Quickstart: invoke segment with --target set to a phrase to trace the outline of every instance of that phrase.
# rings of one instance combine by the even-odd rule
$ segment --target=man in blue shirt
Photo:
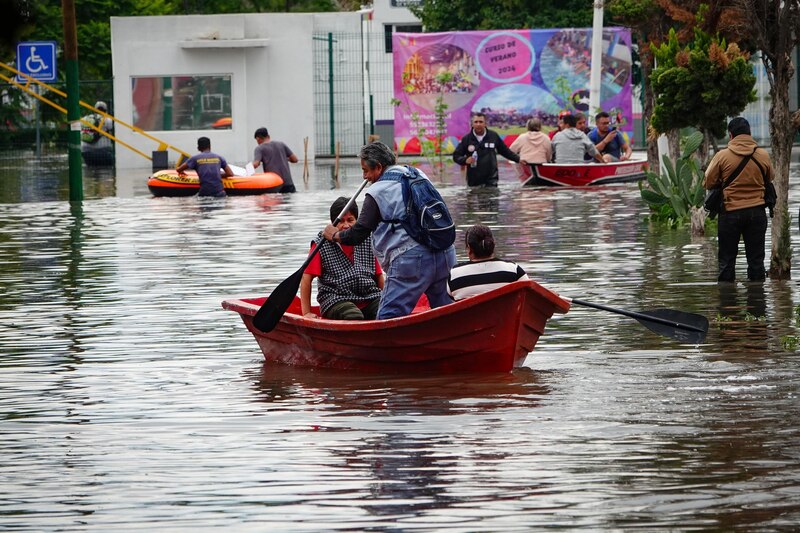
[[[200,153],[193,156],[183,163],[176,169],[179,175],[183,175],[184,171],[188,169],[196,170],[199,179],[200,187],[198,194],[200,196],[225,197],[226,195],[222,181],[221,174],[221,170],[228,177],[232,177],[233,173],[226,161],[223,157],[212,152],[211,149],[210,139],[206,137],[200,137],[198,140],[198,149]]]
[[[602,155],[605,162],[624,161],[630,158],[632,153],[632,149],[626,142],[622,134],[614,128],[610,128],[611,121],[609,113],[602,111],[595,116],[595,122],[596,126],[588,135],[589,139],[594,143],[598,151]]]

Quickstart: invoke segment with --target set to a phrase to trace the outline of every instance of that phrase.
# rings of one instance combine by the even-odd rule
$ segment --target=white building
[[[315,123],[315,82],[327,76],[325,69],[315,65],[314,42],[327,33],[375,36],[379,32],[390,40],[392,31],[421,31],[421,25],[400,0],[377,0],[373,11],[355,12],[301,14],[285,13],[136,17],[111,17],[115,117],[135,126],[172,146],[192,154],[196,152],[196,139],[201,136],[210,137],[213,151],[224,155],[231,163],[242,164],[250,160],[255,143],[253,135],[257,127],[267,126],[272,137],[287,143],[302,160],[304,137],[309,139],[308,158],[317,153]],[[367,81],[369,64],[391,68],[391,51],[374,45],[360,60],[345,64],[348,59],[337,51],[336,68],[349,68]],[[381,100],[372,116],[341,117],[336,128],[356,131],[356,142],[363,143],[364,120],[391,120],[388,96],[385,103]],[[142,135],[118,125],[115,132],[118,139],[149,155],[159,145]],[[116,163],[119,168],[137,168],[151,165],[145,158],[117,143]],[[362,90],[357,84],[351,89],[338,89],[338,94]],[[169,159],[172,164],[179,155],[170,150]]]

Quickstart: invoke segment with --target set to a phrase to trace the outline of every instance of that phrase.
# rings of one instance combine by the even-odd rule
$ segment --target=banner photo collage
[[[592,29],[548,29],[544,30],[475,31],[422,34],[416,33],[395,33],[393,38],[394,92],[396,103],[394,118],[395,149],[401,154],[417,154],[421,153],[420,129],[424,128],[426,137],[435,141],[437,100],[442,96],[447,107],[445,113],[446,132],[442,147],[446,153],[452,152],[462,136],[469,132],[471,114],[478,112],[485,113],[488,127],[498,133],[509,146],[526,128],[527,119],[540,117],[545,132],[557,128],[558,113],[564,109],[589,115]],[[610,27],[603,30],[603,45],[600,108],[611,115],[612,124],[631,142],[633,133],[631,69],[631,38],[629,29]]]

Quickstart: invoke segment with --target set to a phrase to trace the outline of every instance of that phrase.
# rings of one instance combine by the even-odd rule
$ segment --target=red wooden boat
[[[547,163],[526,165],[522,166],[523,173],[519,178],[524,186],[540,185],[551,186],[565,186],[578,187],[638,181],[644,179],[648,165],[646,160],[633,159],[625,161],[602,164],[588,162],[584,164],[569,164]]]
[[[274,330],[266,334],[254,327],[252,319],[266,298],[229,299],[222,302],[222,307],[239,313],[247,328],[255,337],[267,361],[292,365],[393,373],[410,373],[507,372],[522,365],[544,331],[547,320],[555,313],[566,313],[570,307],[569,302],[533,281],[519,281],[489,292],[434,309],[419,307],[409,316],[381,321],[341,321],[305,318],[301,315],[299,297],[295,300]]]
[[[186,170],[184,176],[180,176],[175,169],[156,171],[148,180],[148,188],[154,196],[191,196],[199,192],[199,178],[194,170]],[[283,179],[276,173],[269,172],[256,174],[250,176],[236,175],[230,178],[222,177],[223,187],[228,195],[257,195],[277,192],[283,185]]]

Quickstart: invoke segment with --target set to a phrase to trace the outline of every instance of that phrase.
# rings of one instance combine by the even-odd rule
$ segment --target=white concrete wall
[[[371,20],[365,22],[364,31],[375,36],[371,42],[369,57],[371,74],[373,82],[370,88],[374,98],[374,118],[376,122],[382,122],[394,119],[394,108],[389,101],[394,97],[393,88],[393,61],[392,54],[385,53],[384,38],[385,25],[412,25],[421,24],[419,19],[406,7],[391,6],[391,0],[374,0]],[[392,139],[384,136],[381,140],[391,143]],[[404,4],[403,0],[397,0],[395,4]]]
[[[132,76],[206,75],[230,74],[233,128],[228,130],[153,131],[152,135],[191,154],[196,153],[196,138],[207,135],[212,141],[212,150],[226,157],[230,163],[242,165],[251,159],[254,146],[253,132],[260,126],[268,127],[272,138],[286,142],[299,158],[303,159],[303,137],[309,137],[309,158],[314,154],[314,117],[312,35],[315,31],[360,31],[360,15],[355,13],[293,14],[280,13],[149,17],[112,17],[111,22],[114,83],[114,109],[116,117],[132,124]],[[115,133],[123,141],[148,154],[157,148],[157,143],[117,125]],[[150,162],[117,143],[116,158],[118,168],[150,167]],[[177,158],[175,151],[170,151],[170,162]]]
[[[416,24],[420,23],[419,19],[411,13],[411,11],[405,7],[391,6],[391,0],[374,0],[373,5],[373,13],[372,22],[376,31],[383,32],[383,24]],[[395,1],[396,4],[404,4],[403,0]]]

